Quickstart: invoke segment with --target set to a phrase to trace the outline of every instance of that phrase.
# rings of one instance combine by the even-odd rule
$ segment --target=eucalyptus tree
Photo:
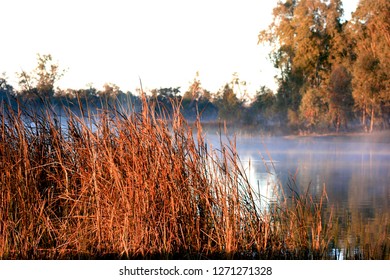
[[[275,67],[280,70],[279,83],[277,94],[279,109],[283,111],[290,116],[296,116],[296,112],[302,115],[300,117],[305,124],[305,117],[309,114],[303,109],[312,106],[323,106],[323,108],[315,108],[316,112],[325,115],[329,114],[329,105],[332,101],[328,93],[331,74],[334,69],[343,64],[348,56],[348,46],[344,37],[345,24],[342,20],[343,10],[341,0],[288,0],[279,1],[273,12],[274,18],[268,29],[260,32],[259,37],[259,43],[268,43],[272,45],[273,49],[270,55]],[[322,120],[331,120],[330,116],[320,116]],[[309,119],[310,126],[315,125]],[[314,95],[304,97],[306,95]],[[308,104],[300,104],[303,102]]]
[[[302,97],[302,101],[300,105],[299,112],[299,122],[305,130],[311,131],[325,125],[327,123],[326,116],[327,116],[326,112],[326,104],[325,95],[322,89],[316,88],[309,88]]]
[[[295,56],[295,28],[293,21],[295,15],[295,11],[298,1],[294,0],[288,0],[284,2],[279,1],[273,12],[273,21],[267,29],[260,32],[259,35],[259,43],[268,43],[272,46],[272,50],[270,54],[270,58],[273,63],[275,68],[279,69],[280,73],[278,80],[279,84],[278,95],[278,99],[281,109],[286,109],[291,106],[295,109],[297,109],[300,103],[299,90],[303,82],[303,78],[300,70],[292,64]]]
[[[353,15],[353,21],[351,25],[352,33],[355,43],[356,61],[353,66],[353,96],[357,108],[361,113],[361,118],[363,126],[369,131],[373,131],[376,118],[380,118],[383,125],[389,126],[390,96],[390,1],[386,0],[361,0],[356,11]]]

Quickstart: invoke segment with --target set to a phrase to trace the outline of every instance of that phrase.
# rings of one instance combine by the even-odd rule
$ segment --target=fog
[[[389,212],[390,190],[390,141],[384,137],[379,138],[363,136],[332,136],[310,137],[255,137],[239,136],[235,137],[236,147],[239,155],[253,188],[266,197],[263,201],[273,202],[277,200],[278,192],[283,191],[288,194],[292,189],[301,194],[307,191],[315,197],[320,197],[325,186],[328,198],[328,203],[332,208],[337,218],[341,220],[353,216],[360,219],[365,223],[379,223],[380,214]],[[217,134],[209,133],[206,137],[213,147],[219,147],[219,138]],[[296,181],[296,185],[291,184],[292,179]],[[229,141],[223,137],[225,143]],[[230,139],[234,139],[233,135]]]

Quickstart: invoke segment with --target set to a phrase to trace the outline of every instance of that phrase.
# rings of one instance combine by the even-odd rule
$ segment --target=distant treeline
[[[361,0],[350,21],[343,20],[342,0],[327,0],[287,0],[278,2],[274,10],[274,19],[269,28],[259,33],[259,44],[270,44],[273,48],[269,57],[281,74],[277,77],[278,86],[276,93],[264,86],[254,93],[246,91],[246,82],[241,80],[235,72],[230,82],[225,84],[216,92],[211,92],[203,87],[197,74],[189,88],[183,91],[178,87],[154,89],[145,92],[140,88],[136,94],[121,91],[115,84],[106,83],[101,91],[91,86],[85,89],[60,89],[54,85],[64,74],[53,61],[51,55],[38,55],[38,66],[30,73],[24,72],[18,73],[20,90],[14,90],[5,77],[0,78],[0,100],[9,103],[15,108],[18,102],[24,104],[33,104],[36,108],[49,102],[52,108],[78,110],[85,108],[94,111],[98,109],[118,107],[128,110],[140,110],[140,99],[143,94],[157,113],[169,117],[172,112],[172,102],[178,105],[187,120],[192,121],[198,117],[205,122],[218,122],[222,121],[245,128],[284,133],[314,133],[359,130],[370,132],[374,130],[389,129],[390,122],[390,0]]]
[[[264,130],[278,130],[283,126],[280,116],[275,107],[277,99],[275,93],[263,86],[252,101],[238,97],[237,93],[244,84],[235,73],[231,82],[226,84],[216,93],[212,93],[202,87],[198,76],[183,94],[178,87],[162,88],[145,91],[139,89],[136,95],[131,92],[123,92],[116,84],[106,83],[101,90],[91,87],[83,89],[66,89],[54,88],[54,83],[57,78],[44,80],[48,73],[38,73],[34,71],[30,76],[25,73],[19,74],[24,77],[28,76],[29,82],[19,81],[20,90],[15,90],[12,85],[8,84],[6,78],[0,78],[0,102],[15,110],[19,108],[46,111],[47,107],[57,114],[66,115],[66,109],[78,114],[97,113],[102,110],[118,110],[122,112],[138,112],[142,110],[142,95],[146,98],[147,102],[157,115],[166,118],[173,117],[174,108],[181,108],[181,114],[191,123],[198,118],[203,122],[218,123],[220,122]],[[38,60],[46,65],[38,65],[37,69],[52,69],[50,55],[38,56]],[[25,85],[33,85],[28,87]]]

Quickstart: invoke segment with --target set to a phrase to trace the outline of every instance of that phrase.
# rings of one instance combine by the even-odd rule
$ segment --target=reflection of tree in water
[[[373,144],[357,143],[352,144],[347,141],[314,141],[306,143],[288,145],[284,143],[278,143],[276,139],[274,144],[269,143],[267,148],[274,161],[274,168],[270,161],[262,160],[259,144],[255,149],[250,141],[241,144],[240,156],[253,188],[264,197],[268,197],[268,203],[279,200],[282,190],[288,196],[292,195],[291,186],[300,194],[308,193],[315,199],[320,197],[325,186],[328,198],[328,203],[324,210],[324,217],[332,212],[334,223],[334,244],[330,246],[336,250],[341,258],[364,258],[368,255],[386,255],[385,248],[377,244],[383,244],[390,234],[390,225],[388,219],[390,191],[388,182],[390,181],[390,167],[387,154]],[[261,209],[269,205],[262,200]]]
[[[315,196],[319,196],[325,184],[330,204],[334,206],[335,222],[335,238],[342,248],[342,257],[349,258],[359,258],[381,254],[386,255],[386,247],[377,246],[385,241],[390,232],[390,225],[388,220],[389,204],[389,192],[388,183],[389,166],[378,158],[373,156],[370,151],[349,150],[342,146],[332,154],[321,155],[321,152],[309,151],[297,161],[298,171],[296,175],[297,186],[301,192],[305,191],[311,183],[309,193]]]
[[[363,253],[365,256],[383,254],[390,249],[383,247],[379,244],[384,244],[390,233],[389,212],[389,195],[388,184],[384,180],[387,173],[385,173],[388,168],[385,164],[378,166],[373,166],[372,161],[365,162],[361,160],[361,164],[356,165],[356,169],[352,174],[348,190],[348,200],[345,206],[344,215],[340,215],[339,219],[346,244],[345,245],[351,257],[358,258],[362,258]],[[373,240],[377,241],[373,246]]]

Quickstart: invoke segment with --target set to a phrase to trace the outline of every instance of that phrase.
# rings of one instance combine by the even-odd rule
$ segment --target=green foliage
[[[233,90],[233,89],[229,84],[225,84],[225,85],[220,92],[219,90],[217,97],[215,101],[215,103],[219,111],[218,113],[218,117],[223,120],[229,121],[236,120],[240,118],[242,112],[241,110],[241,106],[243,102],[238,99],[237,96]]]
[[[277,114],[276,101],[277,103],[276,96],[272,90],[264,86],[256,93],[256,95],[250,107],[251,111],[250,109],[249,114],[254,118],[256,122],[265,125],[267,124],[267,120],[273,120]]]
[[[252,107],[256,109],[257,111],[262,113],[267,116],[271,116],[273,110],[276,102],[276,97],[274,93],[270,89],[263,86],[257,93],[255,97],[255,99],[252,104]]]

